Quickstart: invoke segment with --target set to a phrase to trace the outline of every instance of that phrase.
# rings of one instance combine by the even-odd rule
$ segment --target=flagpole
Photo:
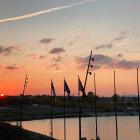
[[[64,89],[64,140],[66,140],[66,126],[65,113],[65,87]],[[65,79],[64,77],[64,81],[65,83]],[[64,84],[64,86],[65,86],[65,85]]]
[[[19,124],[20,130],[20,140],[22,139],[22,133],[21,135],[22,131],[21,133],[22,129],[22,94],[20,94],[20,126]]]
[[[53,140],[53,121],[52,114],[53,116],[52,111],[52,106],[53,108],[52,103],[52,78],[51,81],[51,137]]]
[[[80,113],[81,109],[79,112],[79,140],[81,140],[81,111]],[[79,74],[78,76],[78,85],[79,83]],[[78,86],[78,94],[79,92],[79,84]],[[80,104],[80,109],[81,107],[81,102]],[[80,100],[80,95],[79,98]],[[83,96],[82,95],[82,97],[83,97]],[[82,100],[83,100],[83,99],[82,98]]]
[[[96,99],[97,99],[96,96],[96,85],[95,72],[94,75],[94,86],[95,98],[95,115],[96,127],[96,140],[98,136],[98,128],[97,127],[98,125],[97,122],[98,124],[97,119],[97,111],[96,102],[97,104]]]
[[[81,130],[80,132],[81,127],[81,123],[80,112],[79,115],[79,140],[80,140],[81,136]],[[78,95],[79,107],[80,109],[80,98],[79,85],[79,74],[78,77]]]
[[[80,102],[79,98],[80,100],[80,93],[78,88],[78,98],[79,102]],[[78,76],[79,78],[79,75]]]
[[[27,88],[27,83],[28,77],[27,79],[27,75],[26,73],[24,85],[23,92],[24,93],[20,94],[20,140],[22,139],[22,114],[23,108],[22,103],[23,105],[23,99],[25,91],[26,86]]]
[[[79,115],[79,140],[81,140],[81,115],[82,107],[83,99],[83,95],[82,95],[80,104]],[[93,66],[89,64],[91,63],[90,62],[92,58],[91,59],[92,55],[92,51],[91,49],[90,58],[89,59],[87,71],[85,81],[84,88],[84,92],[85,90],[86,85],[88,74],[89,74],[89,70],[90,66]]]
[[[139,116],[139,132],[140,130],[140,102],[139,89],[139,81],[138,68],[137,69],[137,85],[138,97],[138,104]]]
[[[114,89],[115,103],[115,116],[116,130],[116,140],[118,140],[118,131],[117,118],[117,99],[116,90],[115,77],[115,70],[114,73]]]

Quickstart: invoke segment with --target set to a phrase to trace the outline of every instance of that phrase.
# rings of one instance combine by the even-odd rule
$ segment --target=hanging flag
[[[71,93],[69,88],[64,78],[64,92],[67,92],[68,94],[69,100],[71,100],[71,98],[70,93]]]
[[[86,97],[86,94],[81,82],[79,76],[78,79],[78,85],[79,91],[83,92],[83,97]]]
[[[53,83],[51,80],[51,89],[54,96],[54,100],[56,103],[56,95]]]

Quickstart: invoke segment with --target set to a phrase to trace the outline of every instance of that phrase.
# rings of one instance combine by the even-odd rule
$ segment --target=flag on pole
[[[56,103],[56,94],[53,83],[51,80],[51,89],[54,96],[54,100]]]
[[[69,100],[71,100],[71,98],[70,93],[71,93],[69,88],[64,78],[64,92],[67,92],[68,94]]]
[[[78,79],[78,85],[79,91],[83,92],[83,97],[86,97],[86,94],[81,82],[79,76]]]

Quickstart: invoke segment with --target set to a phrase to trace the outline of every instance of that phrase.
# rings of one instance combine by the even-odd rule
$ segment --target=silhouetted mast
[[[66,126],[65,113],[65,87],[64,89],[64,140],[66,140]],[[65,82],[65,79],[64,80]]]
[[[52,111],[52,99],[53,101],[52,96],[52,78],[51,81],[51,130],[50,135],[52,139],[53,137],[53,121],[52,114],[53,116]]]
[[[115,76],[115,70],[114,73],[114,90],[115,104],[115,116],[116,130],[116,140],[118,140],[118,131],[117,118],[117,98],[116,89]]]
[[[27,73],[26,75],[24,85],[23,92],[24,93],[20,94],[20,140],[22,139],[21,130],[22,132],[22,109],[23,99],[25,91],[25,89],[27,86],[27,82],[28,78],[27,77]]]
[[[140,129],[140,102],[139,89],[139,81],[138,68],[137,69],[137,85],[138,97],[138,104],[139,116],[139,131]]]
[[[96,94],[96,83],[95,72],[94,75],[94,87],[95,99],[95,103],[94,101],[95,105],[95,115],[96,127],[96,140],[98,136],[98,127],[96,126],[98,126],[97,122],[98,124],[97,119],[97,111],[96,102],[97,104],[96,99],[97,101]]]
[[[94,66],[90,65],[91,60],[95,61],[94,60],[92,57],[92,49],[90,55],[89,59],[87,71],[85,80],[84,89],[85,91],[87,79],[89,73],[90,75],[93,73],[89,72],[89,70],[90,66],[91,68]],[[81,140],[81,113],[83,100],[83,94],[81,100],[80,104],[79,117],[79,140]]]

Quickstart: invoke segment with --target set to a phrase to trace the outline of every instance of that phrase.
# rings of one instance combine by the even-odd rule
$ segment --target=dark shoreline
[[[12,125],[8,123],[2,122],[0,122],[0,139],[5,140],[19,140],[20,136],[19,133],[20,135],[19,127],[17,126]],[[58,140],[53,138],[52,138],[48,136],[34,132],[29,130],[23,129],[22,128],[21,135],[22,133],[21,137],[22,135],[22,140],[32,140],[30,139],[37,140]]]
[[[25,106],[23,107],[22,120],[24,121],[37,120],[46,119],[50,119],[50,106],[35,106],[37,107],[31,106]],[[20,112],[19,108],[12,106],[8,107],[1,107],[0,110],[0,121],[7,121],[5,122],[12,121],[19,121],[20,119]],[[66,108],[66,117],[69,118],[77,118],[79,115],[79,108]],[[63,118],[64,115],[63,114],[64,108],[62,107],[53,107],[53,117],[54,119],[59,118]],[[94,111],[96,111],[92,108],[93,109],[87,108],[83,108],[82,111],[82,117],[93,117],[95,116]],[[120,116],[138,116],[138,112],[137,112],[134,110],[128,110],[126,111],[122,111],[117,113],[119,117]],[[106,112],[102,110],[97,110],[98,112],[98,117],[106,117],[113,116],[116,114],[113,112]]]
[[[50,116],[36,116],[38,117],[28,118],[29,117],[23,118],[23,121],[28,121],[39,120],[50,119]],[[123,116],[138,116],[138,112],[119,112],[117,113],[118,117]],[[113,112],[101,112],[103,113],[98,113],[98,117],[113,117],[115,113]],[[79,117],[78,114],[68,114],[67,113],[66,118],[78,118]],[[82,117],[95,117],[94,113],[90,113],[88,114],[83,114]],[[57,115],[53,116],[53,119],[59,119],[63,118],[63,115]],[[19,121],[19,119],[10,119],[8,120],[6,121],[8,122]]]

